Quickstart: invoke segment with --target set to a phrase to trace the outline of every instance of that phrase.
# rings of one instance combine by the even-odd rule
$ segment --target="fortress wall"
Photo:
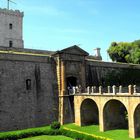
[[[55,62],[50,57],[36,56],[23,55],[13,54],[0,54],[0,131],[5,131],[12,130],[21,129],[49,124],[53,121],[56,121],[58,118],[58,91],[57,86],[56,73]]]
[[[137,84],[135,85],[140,86],[140,65],[129,64],[115,63],[108,62],[96,61],[87,60],[86,63],[86,83],[87,87],[89,84],[90,86],[93,85],[100,86],[98,85],[106,86],[111,85],[109,86],[115,85],[120,86],[118,85],[128,86],[130,84]]]

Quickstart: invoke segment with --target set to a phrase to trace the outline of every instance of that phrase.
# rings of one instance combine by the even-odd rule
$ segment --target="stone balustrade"
[[[118,86],[115,85],[111,86],[104,87],[100,86],[99,87],[93,86],[88,86],[85,91],[86,92],[80,92],[82,91],[81,88],[82,90],[81,86],[79,86],[73,87],[69,93],[71,94],[69,95],[82,94],[101,95],[140,95],[140,88],[135,85],[130,85],[127,87],[123,87],[122,85]]]

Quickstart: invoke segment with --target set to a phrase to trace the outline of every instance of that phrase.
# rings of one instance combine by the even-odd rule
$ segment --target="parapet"
[[[84,95],[106,95],[104,96],[110,95],[108,96],[113,95],[131,96],[129,95],[134,96],[132,95],[136,96],[140,96],[140,89],[139,85],[138,87],[135,85],[130,85],[127,87],[123,87],[122,85],[118,86],[113,85],[113,86],[102,87],[102,86],[97,87],[95,86],[89,86],[83,91],[85,92],[81,92],[81,88],[83,87],[77,87],[79,86],[73,87],[72,92],[73,95],[77,94]]]
[[[0,8],[0,14],[10,15],[14,16],[23,17],[24,16],[24,12],[20,12],[19,10],[9,10],[5,8],[4,9]]]

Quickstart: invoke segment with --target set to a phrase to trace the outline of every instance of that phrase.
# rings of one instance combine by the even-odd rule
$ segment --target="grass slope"
[[[68,125],[64,125],[64,127],[72,129],[79,131],[84,132],[91,134],[98,135],[96,136],[101,136],[115,140],[135,140],[131,138],[129,138],[128,134],[128,130],[120,130],[122,129],[116,130],[112,130],[104,132],[100,132],[99,130],[99,126],[95,125],[87,126],[80,127],[74,124],[66,124]],[[136,140],[140,140],[140,138],[136,138],[138,139],[134,139]]]
[[[67,137],[58,135],[56,136],[48,136],[44,135],[42,136],[30,137],[31,138],[19,139],[22,140],[74,140],[71,138]]]

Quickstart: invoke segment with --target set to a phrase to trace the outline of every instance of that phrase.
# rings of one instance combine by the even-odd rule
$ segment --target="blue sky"
[[[104,61],[108,60],[106,51],[108,48],[111,42],[115,41],[119,42],[120,41],[132,41],[140,39],[140,0],[13,0],[17,3],[16,5],[11,3],[10,7],[13,9],[18,9],[24,12],[24,26],[23,30],[24,44],[25,48],[38,49],[56,51],[74,45],[80,45],[81,48],[85,50],[91,54],[95,54],[94,53],[93,49],[97,47],[101,47],[101,54]],[[0,0],[0,7],[6,7],[6,0]]]

